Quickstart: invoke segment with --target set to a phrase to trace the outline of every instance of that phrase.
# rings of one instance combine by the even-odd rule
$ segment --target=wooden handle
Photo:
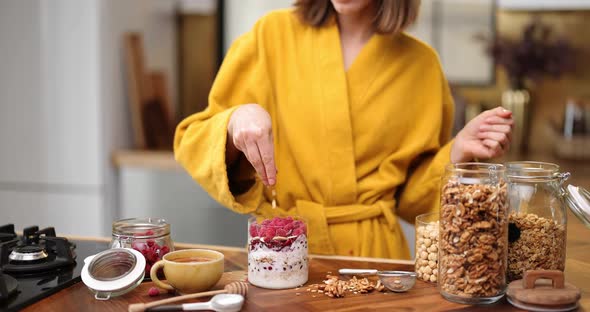
[[[225,290],[220,290],[204,292],[184,295],[179,296],[160,300],[148,303],[143,303],[133,304],[129,305],[128,310],[130,312],[142,312],[149,308],[161,305],[179,301],[197,298],[216,295],[216,294],[220,294],[227,293],[227,290],[223,289]]]
[[[562,271],[556,270],[531,270],[524,273],[523,281],[523,285],[524,289],[533,289],[537,280],[543,278],[552,280],[553,288],[557,288],[560,289],[564,288],[564,275]]]

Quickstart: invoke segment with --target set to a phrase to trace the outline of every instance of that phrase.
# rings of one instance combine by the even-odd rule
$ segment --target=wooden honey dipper
[[[148,303],[138,303],[129,305],[128,310],[130,312],[143,312],[147,309],[165,304],[184,300],[216,295],[219,294],[238,294],[246,297],[248,290],[248,284],[245,282],[239,281],[237,282],[233,282],[225,286],[223,290],[218,290],[191,294],[183,295],[165,299],[160,300]]]

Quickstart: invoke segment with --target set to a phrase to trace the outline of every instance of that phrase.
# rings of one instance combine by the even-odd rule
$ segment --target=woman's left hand
[[[485,111],[474,118],[469,122],[465,126],[457,135],[454,143],[451,149],[451,163],[471,161],[475,159],[488,159],[502,156],[509,148],[513,123],[511,112],[501,107],[499,107]]]

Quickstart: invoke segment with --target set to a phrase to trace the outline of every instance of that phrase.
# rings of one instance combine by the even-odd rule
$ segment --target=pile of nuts
[[[437,282],[438,266],[438,245],[439,225],[439,221],[433,222],[426,225],[416,225],[416,251],[415,269],[418,278],[428,282]]]
[[[507,189],[506,183],[501,180],[496,184],[463,184],[451,180],[443,186],[441,198],[441,211],[440,228],[441,234],[439,244],[440,251],[439,268],[439,283],[441,290],[448,294],[463,297],[488,297],[502,295],[506,285],[506,273],[508,216]]]
[[[512,212],[509,217],[510,226],[508,260],[508,278],[510,281],[522,278],[523,273],[528,270],[536,270],[540,269],[549,270],[564,270],[565,262],[566,234],[565,226],[557,223],[553,220],[535,215],[530,213],[529,214]]]
[[[349,280],[341,280],[336,276],[326,275],[326,280],[323,281],[323,284],[313,284],[306,290],[309,292],[323,294],[332,298],[340,298],[344,297],[346,292],[357,294],[363,294],[371,292],[375,290],[379,292],[384,291],[385,287],[378,281],[374,283],[366,278],[358,279],[355,275]]]

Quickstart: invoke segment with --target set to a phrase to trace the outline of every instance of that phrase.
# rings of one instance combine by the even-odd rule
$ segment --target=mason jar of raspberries
[[[248,281],[253,285],[264,288],[273,289],[282,289],[298,287],[306,283],[308,279],[308,246],[306,221],[297,217],[276,217],[272,219],[258,219],[254,217],[249,219],[248,244]]]
[[[111,248],[132,248],[140,252],[146,258],[146,266],[145,268],[146,276],[148,276],[153,264],[162,259],[163,256],[174,249],[170,234],[170,225],[164,219],[154,218],[133,218],[131,219],[125,219],[114,222],[112,226],[112,235]]]

